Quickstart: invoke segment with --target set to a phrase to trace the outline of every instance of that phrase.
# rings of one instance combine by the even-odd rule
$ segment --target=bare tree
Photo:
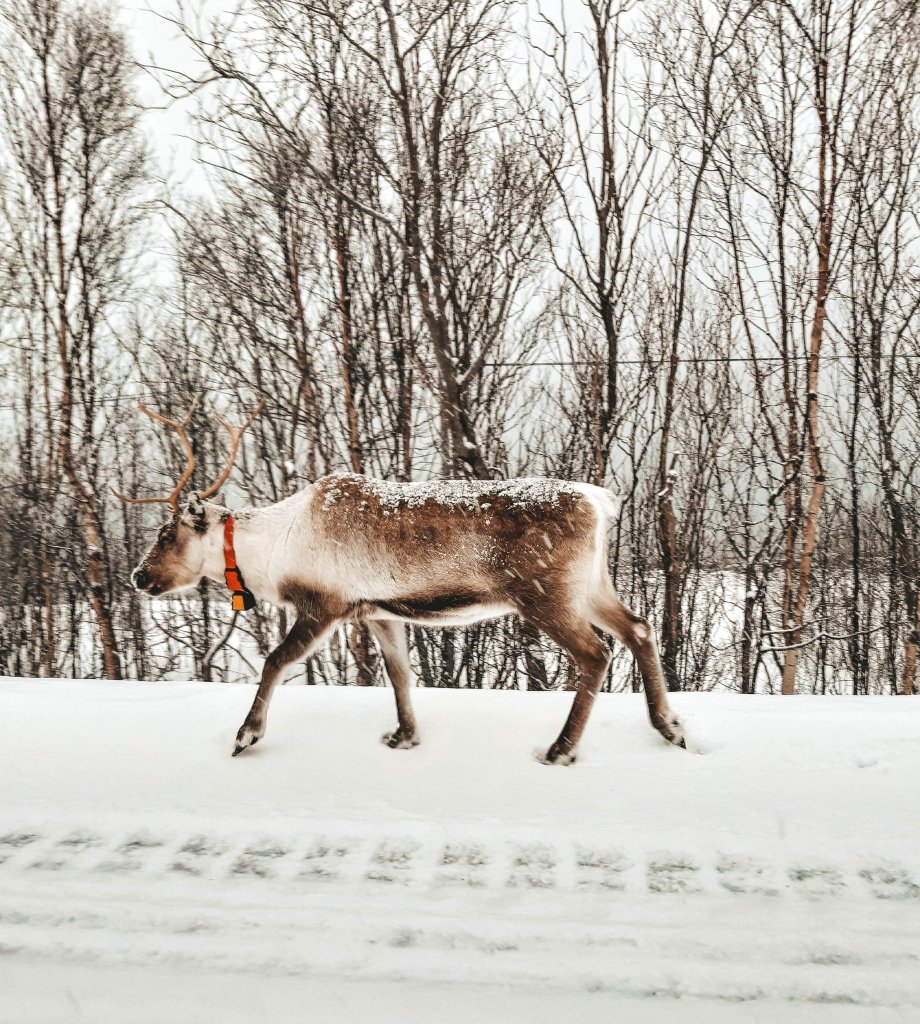
[[[138,213],[135,203],[144,177],[144,157],[137,123],[139,112],[131,97],[130,59],[124,38],[105,9],[68,4],[64,0],[10,0],[6,12],[1,78],[3,127],[16,181],[16,207],[11,228],[30,265],[25,329],[34,344],[55,353],[50,429],[56,467],[67,482],[80,514],[87,590],[100,637],[104,674],[119,679],[122,669],[112,610],[112,569],[99,492],[100,432],[106,428],[99,389],[103,365],[112,363],[116,341],[112,328]]]
[[[690,0],[642,6],[609,0],[549,5],[526,39],[514,0],[244,0],[234,15],[178,0],[175,20],[203,62],[195,80],[159,70],[169,94],[199,100],[192,128],[210,192],[159,188],[169,266],[134,259],[148,183],[125,45],[110,12],[67,0],[2,0],[0,198],[1,514],[10,527],[0,538],[0,665],[30,674],[186,675],[237,679],[288,630],[287,614],[261,608],[233,622],[209,587],[155,608],[121,587],[146,532],[141,518],[103,500],[109,486],[142,491],[179,456],[132,412],[139,397],[174,415],[200,395],[232,416],[264,393],[267,407],[244,445],[227,500],[279,501],[334,468],[392,477],[552,475],[610,485],[623,499],[610,544],[612,578],[639,610],[661,622],[663,658],[670,688],[909,693],[916,690],[920,611],[917,432],[920,428],[917,121],[918,5],[884,0]],[[576,675],[528,627],[499,621],[437,638],[417,628],[415,655],[425,685],[573,687]],[[304,678],[376,682],[380,669],[367,634],[342,629]],[[190,432],[203,473],[222,459],[220,432],[200,409]],[[641,685],[617,660],[605,686]]]
[[[917,451],[913,441],[918,426],[907,397],[915,388],[916,327],[920,308],[920,290],[905,261],[916,241],[917,205],[916,167],[920,144],[914,103],[918,79],[917,46],[905,46],[906,40],[919,41],[917,19],[905,22],[884,19],[878,27],[871,54],[862,60],[874,74],[874,89],[862,92],[860,110],[847,156],[850,170],[850,200],[854,209],[847,253],[850,315],[854,361],[854,424],[860,386],[865,387],[874,420],[877,442],[875,462],[890,534],[892,583],[902,590],[905,625],[903,664],[896,691],[909,696],[916,688],[917,647],[920,642],[920,582],[918,578],[920,524],[916,512]],[[858,618],[852,624],[853,634],[865,633]],[[857,650],[854,659],[865,664],[866,655]],[[912,56],[901,60],[902,51]]]

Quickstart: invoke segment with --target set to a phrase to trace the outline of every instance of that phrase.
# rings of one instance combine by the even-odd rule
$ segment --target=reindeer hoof
[[[564,752],[555,744],[545,752],[535,751],[535,757],[541,764],[551,765],[568,766],[574,764],[578,753],[574,749],[568,752]]]
[[[237,736],[232,754],[234,758],[244,750],[257,744],[261,738],[261,734],[251,727],[244,725],[239,731]]]
[[[404,736],[401,731],[398,729],[391,733],[385,733],[381,738],[381,742],[391,749],[410,749],[419,745],[420,741],[417,735],[414,734],[408,737]]]
[[[676,715],[670,715],[662,721],[653,723],[661,735],[665,739],[670,743],[683,749],[686,749],[686,742],[682,724]]]

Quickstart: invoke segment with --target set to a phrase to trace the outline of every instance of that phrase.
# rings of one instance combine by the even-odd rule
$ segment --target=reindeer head
[[[230,447],[226,466],[218,478],[200,494],[194,494],[182,509],[179,504],[179,496],[192,476],[195,466],[195,457],[187,433],[187,428],[197,404],[197,399],[182,420],[170,420],[140,405],[141,412],[158,422],[176,430],[186,455],[186,468],[172,492],[166,497],[131,498],[112,491],[122,502],[135,504],[164,503],[172,509],[171,519],[160,528],[157,539],[130,576],[135,588],[156,596],[195,586],[205,572],[206,559],[218,544],[213,527],[221,524],[228,514],[226,509],[205,500],[218,492],[228,478],[237,454],[241,437],[263,407],[263,399],[242,426],[235,428],[220,420],[230,437]]]
[[[183,508],[175,510],[170,520],[159,528],[157,539],[131,574],[131,581],[136,589],[156,596],[188,588],[197,584],[204,572],[205,561],[211,547],[209,533],[211,527],[221,522],[227,513],[219,506],[205,502],[195,493]]]

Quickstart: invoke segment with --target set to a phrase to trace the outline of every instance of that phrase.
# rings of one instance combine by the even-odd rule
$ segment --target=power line
[[[768,362],[781,364],[785,362],[807,363],[811,357],[805,354],[790,355],[736,356],[677,356],[677,363],[697,365],[753,364]],[[522,360],[485,361],[482,366],[491,368],[508,367],[543,367],[566,368],[607,365],[604,360]],[[664,365],[671,357],[656,357],[621,359],[615,361],[616,366]],[[93,405],[108,405],[141,400],[144,395],[123,393],[116,396],[96,398]],[[877,357],[884,361],[920,361],[920,353],[883,353]],[[852,353],[821,355],[818,361],[822,364],[849,362],[855,361],[856,355]],[[208,386],[208,392],[226,395],[239,396],[241,390],[227,387]],[[146,386],[163,385],[177,386],[174,379],[159,379],[144,382]],[[0,410],[16,411],[22,408],[22,404],[0,404]],[[190,394],[198,389],[189,388]]]
[[[678,356],[676,361],[680,363],[701,364],[751,363],[774,362],[809,362],[810,356],[802,354],[785,356],[781,355],[749,356],[716,356],[710,357]],[[485,362],[483,366],[494,367],[508,366],[559,367],[590,366],[605,366],[607,361],[601,359],[587,360],[514,360]],[[633,365],[662,364],[671,361],[669,356],[614,360],[616,366]],[[880,356],[881,360],[920,360],[920,353],[887,353]],[[852,361],[856,359],[855,354],[822,355],[819,359],[820,363]]]

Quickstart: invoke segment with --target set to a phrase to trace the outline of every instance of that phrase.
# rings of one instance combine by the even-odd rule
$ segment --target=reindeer
[[[236,512],[210,501],[230,475],[241,437],[259,409],[238,429],[223,423],[230,436],[230,455],[218,480],[180,506],[178,498],[192,476],[196,461],[186,432],[194,406],[182,420],[169,420],[141,406],[141,412],[176,431],[186,454],[186,469],[167,497],[129,498],[115,492],[122,502],[167,503],[173,513],[131,578],[135,588],[155,597],[193,587],[204,577],[229,585],[236,608],[249,607],[258,599],[292,608],[297,617],[287,636],[266,660],[253,704],[236,737],[233,757],[263,739],[271,694],[285,667],[318,651],[336,627],[348,620],[365,622],[379,645],[396,700],[397,728],[381,737],[388,748],[407,749],[419,744],[419,732],[410,699],[410,672],[406,623],[450,628],[514,613],[546,634],[568,653],[580,673],[572,708],[557,740],[538,758],[546,764],[570,765],[611,658],[601,633],[610,633],[631,649],[642,677],[652,726],[669,742],[684,748],[683,728],[670,708],[651,624],[619,601],[607,569],[607,527],[620,511],[613,493],[597,486],[543,478],[491,481],[447,480],[424,483],[391,483],[351,473],[327,475],[291,497],[267,507]]]

